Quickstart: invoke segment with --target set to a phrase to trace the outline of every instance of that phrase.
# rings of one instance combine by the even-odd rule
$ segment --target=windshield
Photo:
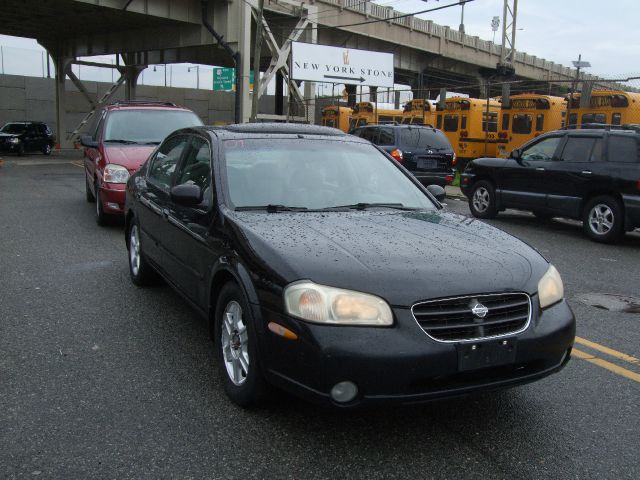
[[[351,205],[380,203],[413,209],[435,209],[435,204],[385,156],[372,145],[339,141],[300,139],[271,139],[228,140],[224,142],[225,152],[224,167],[230,203],[233,208],[271,205],[315,209],[320,209]]]
[[[0,132],[10,134],[18,134],[23,133],[26,129],[26,125],[22,123],[9,123],[5,125],[4,125],[0,131]]]
[[[128,110],[113,111],[108,117],[104,134],[104,142],[138,143],[142,144],[149,143],[159,143],[169,134],[176,130],[187,127],[204,125],[199,117],[191,111],[160,109],[126,109]]]
[[[400,144],[406,148],[429,148],[441,150],[453,150],[445,135],[439,131],[426,128],[407,128],[405,129],[401,129],[400,138]]]

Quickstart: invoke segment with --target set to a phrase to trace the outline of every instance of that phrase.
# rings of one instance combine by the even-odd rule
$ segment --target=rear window
[[[608,159],[610,162],[627,163],[638,163],[638,148],[636,139],[631,137],[625,137],[618,135],[610,135],[608,145]]]
[[[458,130],[458,119],[459,119],[458,115],[445,115],[444,118],[444,131],[450,132],[454,132]]]
[[[582,119],[582,124],[605,124],[607,123],[606,119],[606,115],[603,113],[594,113],[592,114],[583,114]]]
[[[532,131],[532,116],[528,114],[514,114],[512,122],[512,132],[516,134],[530,134]]]
[[[103,142],[114,142],[123,141],[143,144],[152,143],[159,143],[173,131],[183,128],[204,125],[199,117],[191,111],[162,109],[128,109],[112,111],[107,117]]]
[[[452,148],[446,136],[441,131],[425,128],[407,128],[400,131],[400,145],[406,148],[429,148],[441,150],[451,150]]]

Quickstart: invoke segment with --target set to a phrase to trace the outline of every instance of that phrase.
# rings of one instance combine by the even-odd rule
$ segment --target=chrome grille
[[[531,302],[529,296],[524,293],[506,293],[502,294],[474,295],[436,300],[417,303],[411,309],[414,317],[420,326],[429,336],[438,341],[449,342],[475,340],[503,336],[522,332],[528,327],[531,316]],[[486,315],[482,318],[472,312],[472,308],[478,304],[487,308]]]

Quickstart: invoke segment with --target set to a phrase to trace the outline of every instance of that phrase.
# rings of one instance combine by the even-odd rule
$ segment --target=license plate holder
[[[437,161],[434,159],[419,158],[417,162],[417,165],[418,169],[428,170],[437,168]]]
[[[505,365],[514,363],[516,358],[517,346],[517,338],[511,338],[507,339],[499,339],[487,341],[472,342],[461,344],[457,344],[458,362],[458,369],[460,372]]]

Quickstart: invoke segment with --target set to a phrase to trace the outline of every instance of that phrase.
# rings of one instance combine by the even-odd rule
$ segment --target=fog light
[[[106,206],[112,209],[119,209],[119,205],[118,203],[108,202]]]
[[[333,400],[340,403],[344,403],[348,402],[352,400],[357,396],[358,390],[355,384],[349,381],[344,381],[336,384],[331,390],[330,394]]]

